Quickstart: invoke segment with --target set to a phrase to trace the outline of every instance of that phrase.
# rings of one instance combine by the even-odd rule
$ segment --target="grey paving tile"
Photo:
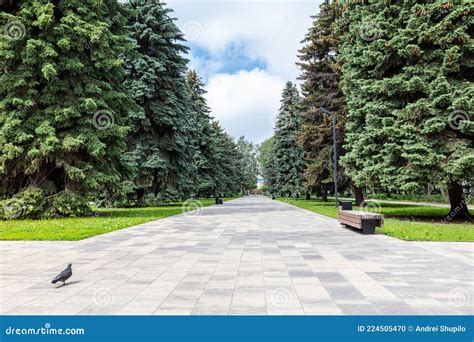
[[[40,242],[0,241],[0,314],[58,314],[75,315],[111,314],[126,315],[282,315],[305,314],[309,315],[436,314],[474,314],[474,243],[407,242],[381,235],[363,235],[341,227],[336,220],[261,197],[245,197],[222,205],[204,208],[201,215],[179,215],[75,242]],[[62,287],[53,286],[48,282],[67,262],[72,262],[74,275],[69,285]]]

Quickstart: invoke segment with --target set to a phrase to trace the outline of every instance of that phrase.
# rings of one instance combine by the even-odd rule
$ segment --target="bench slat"
[[[362,220],[359,218],[348,217],[346,216],[347,217],[340,216],[339,219],[342,220],[349,222],[351,222],[355,223],[360,224]]]
[[[383,215],[381,214],[368,212],[362,211],[340,211],[339,213],[344,215],[355,216],[356,216],[367,219],[383,219]]]

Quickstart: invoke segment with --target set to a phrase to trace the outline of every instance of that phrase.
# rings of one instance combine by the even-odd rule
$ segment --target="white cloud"
[[[312,22],[311,16],[315,14],[322,0],[285,1],[277,0],[204,1],[168,0],[169,7],[175,11],[174,16],[178,18],[177,24],[190,39],[190,45],[201,50],[192,51],[190,57],[190,66],[208,81],[209,103],[214,115],[228,132],[236,137],[243,134],[254,141],[261,140],[271,135],[271,114],[277,110],[283,84],[287,81],[296,81],[299,71],[295,64],[301,42]],[[229,51],[236,45],[242,48],[240,52],[248,59],[263,62],[264,70],[243,71],[235,73],[235,70],[226,70],[229,63]]]
[[[225,1],[203,2],[199,1],[185,2],[178,0],[170,0],[168,5],[175,10],[175,15],[178,19],[177,25],[184,31],[188,31],[192,43],[211,52],[213,58],[219,58],[231,43],[243,43],[247,55],[252,58],[265,60],[268,66],[268,71],[289,80],[295,80],[298,72],[295,64],[300,43],[311,24],[312,20],[310,16],[314,14],[322,1],[245,1],[229,2]]]
[[[255,69],[251,71],[241,71],[235,74],[218,74],[211,77],[207,86],[208,91],[207,96],[208,104],[212,108],[213,114],[226,130],[230,134],[236,137],[244,135],[249,139],[255,142],[260,142],[271,135],[272,131],[272,115],[278,110],[280,97],[284,86],[285,81],[263,70]]]

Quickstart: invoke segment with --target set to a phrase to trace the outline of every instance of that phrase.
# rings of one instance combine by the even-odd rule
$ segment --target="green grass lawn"
[[[416,205],[411,205],[384,203],[378,203],[382,206],[380,213],[385,215],[385,223],[383,228],[377,228],[377,232],[405,240],[428,241],[474,241],[474,224],[467,222],[444,224],[440,221],[448,213],[448,209]],[[337,218],[337,210],[334,205],[334,202],[323,202],[315,200],[299,200],[283,198],[279,200],[313,212],[334,218]],[[432,222],[422,220],[432,219]]]
[[[36,220],[18,220],[0,221],[0,240],[78,240],[151,221],[182,213],[182,203],[174,203],[172,204],[156,207],[136,208],[128,208],[98,209],[94,210],[95,215],[91,217]],[[200,202],[205,206],[213,205],[215,200],[213,199],[201,199]],[[194,209],[192,205],[185,207],[188,209]]]

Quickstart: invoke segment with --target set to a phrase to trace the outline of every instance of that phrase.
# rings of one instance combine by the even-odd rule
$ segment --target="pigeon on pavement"
[[[55,277],[52,281],[53,284],[57,283],[59,281],[63,282],[63,286],[65,284],[66,280],[70,278],[72,275],[72,264],[68,264],[67,268],[63,270],[60,274]]]

